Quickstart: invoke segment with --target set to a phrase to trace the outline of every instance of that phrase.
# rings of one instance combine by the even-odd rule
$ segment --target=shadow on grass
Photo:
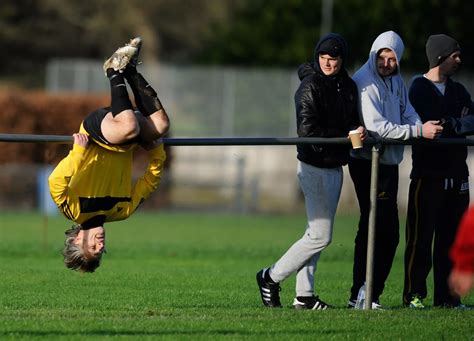
[[[286,336],[310,336],[314,337],[318,335],[332,335],[332,336],[344,334],[345,335],[353,334],[356,330],[350,330],[346,329],[338,330],[333,329],[316,331],[310,328],[306,329],[291,329],[283,331],[274,330],[270,331],[257,331],[235,330],[226,329],[210,330],[187,330],[183,329],[156,331],[148,331],[118,330],[95,330],[78,332],[74,331],[51,330],[47,331],[20,330],[16,331],[0,331],[0,339],[4,337],[72,337],[76,336],[87,337],[128,336],[144,337],[151,336],[177,336],[181,335],[186,336],[242,336],[246,337],[255,336],[271,336],[275,337]]]

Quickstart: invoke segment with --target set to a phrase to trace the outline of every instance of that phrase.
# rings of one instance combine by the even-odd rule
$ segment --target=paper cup
[[[349,132],[349,136],[352,144],[353,149],[358,149],[363,147],[363,145],[361,139],[361,133],[357,130],[353,130]]]

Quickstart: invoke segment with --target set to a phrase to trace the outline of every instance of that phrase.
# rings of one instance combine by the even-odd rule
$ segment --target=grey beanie
[[[442,63],[449,55],[456,51],[460,51],[460,46],[458,42],[454,39],[447,35],[443,34],[430,35],[426,44],[426,53],[429,63],[429,67],[430,69],[435,67]]]

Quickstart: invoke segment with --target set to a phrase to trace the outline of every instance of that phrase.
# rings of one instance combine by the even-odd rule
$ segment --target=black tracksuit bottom
[[[447,282],[452,266],[449,256],[449,251],[454,241],[460,219],[469,205],[469,192],[468,179],[436,179],[425,178],[411,180],[409,191],[409,198],[406,227],[405,274],[403,298],[404,304],[408,305],[415,294],[424,299],[427,295],[426,279],[433,265],[434,281],[434,306],[457,306],[460,302],[459,296],[451,296]]]
[[[373,281],[373,301],[378,301],[379,297],[382,293],[387,279],[390,272],[395,254],[399,241],[399,222],[397,201],[399,173],[398,165],[386,165],[380,164],[379,167],[377,197],[377,204],[375,234]],[[360,208],[360,217],[357,234],[355,240],[354,263],[353,268],[353,281],[350,300],[356,300],[359,289],[364,284],[366,275],[366,266],[368,231],[368,225],[370,206],[370,192],[371,160],[366,160],[350,158],[349,163],[349,169],[351,177],[353,181]]]

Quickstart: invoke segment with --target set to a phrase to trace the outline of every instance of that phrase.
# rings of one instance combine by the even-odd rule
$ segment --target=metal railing
[[[474,146],[474,139],[452,138],[433,140],[416,139],[403,141],[391,139],[379,138],[368,138],[363,144],[372,146],[372,166],[370,187],[370,208],[368,230],[367,259],[366,274],[366,289],[364,307],[365,310],[370,310],[372,306],[373,272],[376,215],[377,205],[377,185],[380,155],[381,145],[429,145],[458,146],[462,145],[467,146]],[[351,144],[347,138],[307,138],[291,137],[287,138],[271,137],[225,137],[223,138],[163,138],[163,144],[171,146],[232,146],[236,145],[245,146],[268,145],[286,145],[309,144],[319,145],[342,144]],[[41,143],[56,143],[69,144],[73,142],[72,136],[45,135],[23,134],[0,134],[0,142]]]

